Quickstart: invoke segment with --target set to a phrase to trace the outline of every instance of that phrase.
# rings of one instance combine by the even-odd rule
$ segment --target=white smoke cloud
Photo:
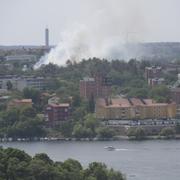
[[[145,31],[145,27],[143,19],[142,10],[141,6],[138,5],[138,0],[130,5],[130,1],[118,0],[109,1],[107,0],[100,0],[95,4],[91,4],[88,0],[89,4],[88,5],[94,10],[83,22],[79,22],[72,25],[65,31],[61,33],[61,39],[58,45],[50,51],[50,53],[41,58],[39,62],[35,66],[36,68],[43,64],[47,64],[51,62],[60,65],[65,65],[66,61],[69,59],[73,61],[78,61],[92,57],[106,58],[110,59],[119,58],[127,59],[132,56],[125,44],[128,42],[136,42],[142,41],[143,37],[143,32]],[[90,6],[93,5],[93,7]]]

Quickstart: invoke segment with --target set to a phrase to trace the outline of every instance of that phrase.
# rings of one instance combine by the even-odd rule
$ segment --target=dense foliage
[[[34,108],[30,107],[26,107],[21,109],[17,108],[10,109],[6,111],[1,112],[0,115],[0,138],[5,137],[22,138],[41,137],[45,135],[45,132],[43,128],[43,120],[37,116],[36,111]]]
[[[63,136],[68,137],[72,136],[77,138],[82,137],[84,138],[89,137],[113,137],[114,133],[112,130],[104,127],[99,127],[99,122],[94,118],[95,100],[93,96],[89,101],[80,97],[79,90],[79,81],[87,76],[92,77],[97,75],[109,77],[111,79],[112,87],[112,96],[122,95],[128,97],[151,98],[155,99],[158,102],[170,102],[170,92],[166,85],[153,87],[149,87],[144,77],[144,70],[146,66],[159,65],[159,62],[145,61],[137,61],[136,59],[132,59],[127,62],[122,60],[115,60],[109,61],[105,59],[91,58],[92,59],[83,60],[77,63],[75,62],[67,61],[66,66],[59,66],[51,63],[43,66],[36,70],[31,70],[22,73],[30,75],[43,76],[47,79],[47,87],[41,91],[33,89],[25,88],[23,92],[12,91],[12,84],[7,81],[7,86],[11,94],[12,98],[31,98],[33,102],[33,107],[38,114],[43,114],[47,104],[48,97],[43,97],[42,93],[46,92],[50,94],[55,94],[59,98],[61,103],[71,103],[72,112],[71,121],[55,128],[53,133],[59,132]],[[14,109],[9,112],[4,105],[0,107],[1,111],[0,116],[0,136],[25,137],[31,136],[33,135],[38,137],[44,135],[44,131],[42,127],[42,120],[38,118],[37,114],[33,117],[29,117],[28,115],[24,115],[18,110]],[[167,79],[166,83],[172,82],[176,80],[176,74],[167,74],[163,75]]]
[[[98,75],[103,76],[109,77],[111,79],[113,92],[112,91],[112,95],[118,95],[122,94],[128,97],[151,98],[153,98],[159,102],[164,102],[169,100],[169,92],[167,86],[161,86],[152,88],[148,87],[147,82],[144,77],[144,71],[146,66],[159,65],[159,63],[150,61],[137,61],[136,59],[132,59],[127,62],[122,60],[115,60],[109,61],[105,59],[91,58],[93,59],[83,60],[77,63],[75,62],[67,61],[66,66],[62,66],[60,67],[54,64],[50,64],[43,66],[36,71],[31,72],[40,76],[53,77],[53,82],[51,79],[49,87],[51,90],[55,90],[58,95],[62,98],[72,96],[79,96],[79,81],[85,77],[89,76],[90,77]],[[169,80],[172,83],[176,81],[176,74],[170,74],[166,73],[161,75],[166,79],[166,84],[169,84]],[[166,98],[164,98],[166,94]]]
[[[112,169],[108,169],[105,164],[95,162],[91,163],[88,167],[84,169],[81,164],[77,160],[69,159],[63,162],[53,162],[45,153],[37,154],[33,157],[30,156],[23,151],[17,149],[9,148],[6,149],[0,148],[0,180],[125,180],[125,177],[119,172]]]

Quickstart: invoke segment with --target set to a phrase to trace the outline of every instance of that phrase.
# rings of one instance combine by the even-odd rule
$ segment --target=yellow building
[[[167,103],[157,103],[155,102],[151,99],[143,99],[133,98],[129,99],[123,98],[116,98],[108,99],[99,98],[96,102],[96,116],[98,119],[111,120],[125,120],[140,119],[138,120],[147,119],[161,119],[174,118],[176,115],[176,104],[174,103],[169,104]]]
[[[15,99],[11,101],[10,101],[7,108],[9,109],[7,110],[14,108],[21,108],[28,107],[32,107],[32,99],[26,99],[18,100],[20,99]]]

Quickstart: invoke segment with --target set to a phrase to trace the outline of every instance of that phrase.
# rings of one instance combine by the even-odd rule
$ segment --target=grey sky
[[[73,30],[79,25],[84,25],[91,30],[91,36],[99,34],[103,37],[108,36],[120,36],[125,39],[127,38],[128,31],[129,33],[130,39],[135,39],[142,42],[145,41],[180,41],[180,24],[178,20],[180,19],[180,0],[0,0],[0,20],[1,24],[0,29],[0,45],[37,45],[44,44],[44,28],[48,25],[50,32],[50,44],[57,44],[61,38],[61,32],[71,29]],[[133,36],[131,32],[135,32]]]

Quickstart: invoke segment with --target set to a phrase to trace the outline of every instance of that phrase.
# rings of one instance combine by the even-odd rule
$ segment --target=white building
[[[42,77],[26,76],[20,77],[16,76],[12,76],[11,75],[7,76],[0,76],[0,89],[7,89],[7,83],[9,80],[12,84],[12,88],[15,89],[20,90],[18,91],[23,91],[24,88],[29,87],[27,88],[32,88],[40,90],[43,90],[46,86],[46,82],[44,78]]]

